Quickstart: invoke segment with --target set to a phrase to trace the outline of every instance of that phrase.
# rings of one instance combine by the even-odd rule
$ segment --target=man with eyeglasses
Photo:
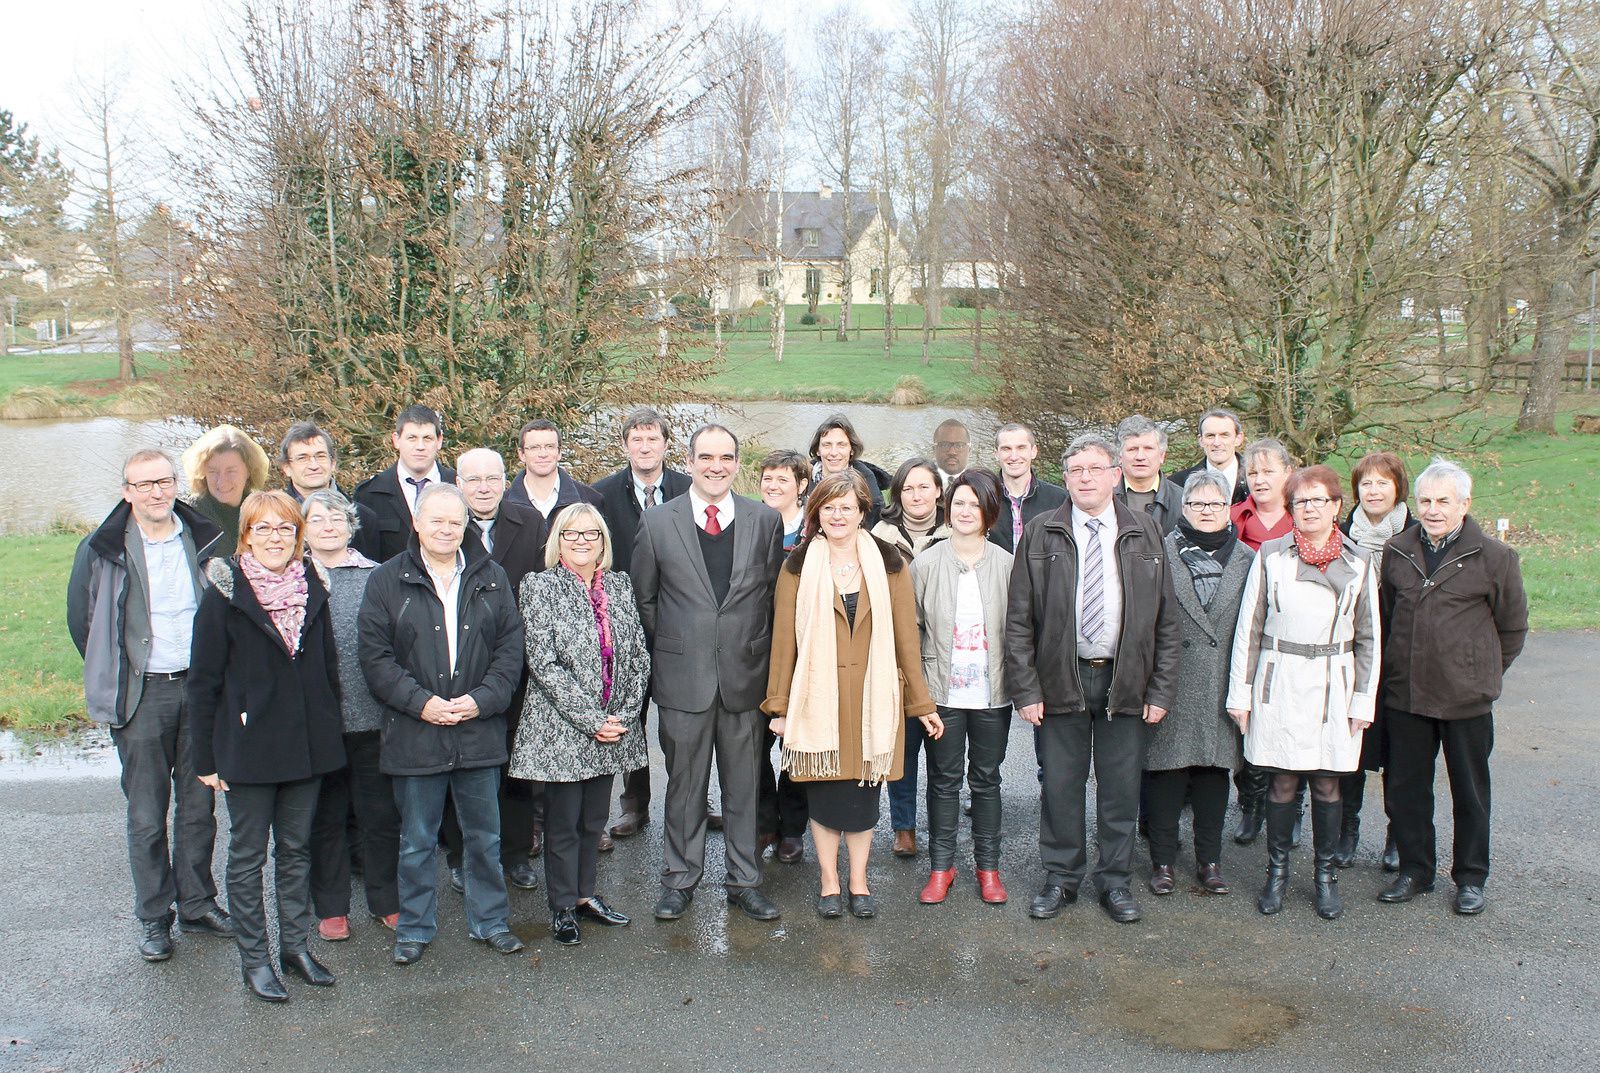
[[[564,507],[580,501],[599,507],[603,499],[594,489],[578,481],[560,464],[563,458],[562,438],[559,428],[550,420],[536,419],[525,423],[519,432],[518,455],[525,469],[509,483],[505,496],[507,501],[526,504],[535,507],[547,523]]]
[[[1117,923],[1135,922],[1142,915],[1130,889],[1143,761],[1145,725],[1159,723],[1173,703],[1183,637],[1165,545],[1155,521],[1116,502],[1112,493],[1121,476],[1114,443],[1091,432],[1075,438],[1061,460],[1071,503],[1028,524],[1014,559],[1005,635],[1007,676],[1020,716],[1037,728],[1042,769],[1040,854],[1046,877],[1029,910],[1036,919],[1051,919],[1075,899],[1087,871],[1085,794],[1091,760],[1096,777],[1099,860],[1093,876],[1104,910]]]
[[[958,419],[949,418],[936,427],[934,438],[934,458],[942,488],[946,488],[952,480],[968,468],[970,457],[970,435],[966,425]]]
[[[149,962],[171,957],[174,913],[183,932],[232,937],[233,922],[218,906],[212,866],[215,835],[214,792],[199,781],[189,759],[190,714],[184,701],[194,619],[203,585],[205,560],[234,551],[220,546],[221,528],[179,499],[175,464],[161,451],[135,452],[123,466],[122,501],[78,547],[67,590],[67,622],[73,641],[84,658],[85,702],[91,719],[109,725],[122,767],[121,783],[127,802],[127,841],[141,935],[138,951]],[[168,809],[175,797],[176,810],[169,838]]]
[[[278,463],[287,481],[285,490],[300,504],[309,494],[327,489],[345,495],[335,482],[338,456],[331,436],[313,422],[305,421],[290,426],[281,443]],[[358,520],[349,546],[371,559],[380,562],[379,530],[373,510],[363,503],[352,501]]]

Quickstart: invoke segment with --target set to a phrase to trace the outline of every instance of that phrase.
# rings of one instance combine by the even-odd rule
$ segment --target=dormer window
[[[800,229],[801,242],[803,246],[809,248],[818,246],[820,243],[820,228],[808,227]]]

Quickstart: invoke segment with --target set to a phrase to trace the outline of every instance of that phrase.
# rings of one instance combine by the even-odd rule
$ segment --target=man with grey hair
[[[524,628],[516,597],[503,570],[478,541],[464,542],[470,512],[466,497],[454,484],[430,483],[417,491],[413,536],[406,549],[371,573],[358,619],[362,670],[372,693],[386,708],[381,745],[381,770],[392,778],[401,824],[397,873],[400,904],[393,961],[406,966],[420,959],[437,931],[436,851],[446,797],[453,799],[462,832],[465,906],[470,935],[506,955],[524,946],[509,929],[509,905],[500,852],[499,769],[507,760],[505,717],[524,672]]]
[[[1175,527],[1181,515],[1184,484],[1164,477],[1160,470],[1166,458],[1168,442],[1166,430],[1143,415],[1136,414],[1123,419],[1116,431],[1122,474],[1114,492],[1115,499],[1136,512],[1144,512],[1154,520],[1164,537]]]
[[[127,801],[126,832],[141,938],[138,949],[147,962],[169,959],[175,902],[180,930],[232,937],[233,923],[218,907],[212,864],[215,834],[214,792],[199,781],[188,757],[191,714],[184,698],[194,620],[203,586],[203,564],[208,558],[233,552],[220,547],[222,529],[179,498],[178,478],[173,460],[158,450],[141,450],[127,459],[122,472],[122,500],[78,547],[67,590],[67,625],[84,662],[85,701],[90,719],[109,726],[122,768],[121,785]],[[169,802],[177,803],[170,840],[168,829]]]
[[[1232,501],[1236,505],[1249,497],[1249,491],[1241,452],[1247,440],[1241,420],[1235,412],[1226,408],[1216,407],[1206,411],[1198,421],[1197,438],[1204,456],[1197,465],[1172,474],[1171,481],[1181,489],[1195,472],[1206,470],[1220,474],[1233,490]]]
[[[1097,433],[1077,436],[1062,458],[1070,504],[1028,523],[1014,559],[1005,632],[1007,678],[1020,716],[1039,730],[1041,777],[1040,857],[1047,876],[1029,911],[1034,918],[1049,919],[1074,900],[1087,871],[1085,794],[1091,759],[1096,776],[1099,861],[1093,875],[1105,911],[1117,922],[1133,922],[1142,915],[1130,889],[1143,761],[1145,725],[1159,723],[1173,703],[1183,634],[1163,538],[1153,519],[1116,502],[1112,493],[1121,476],[1115,445]]]
[[[1457,464],[1436,458],[1413,482],[1420,526],[1405,530],[1388,541],[1380,566],[1380,605],[1383,617],[1383,699],[1389,744],[1385,798],[1400,858],[1400,876],[1377,897],[1384,903],[1402,903],[1433,889],[1437,863],[1433,819],[1436,758],[1443,747],[1455,818],[1451,875],[1457,887],[1454,910],[1461,915],[1479,914],[1485,906],[1484,888],[1489,871],[1490,791],[1489,757],[1493,744],[1493,703],[1501,693],[1503,676],[1523,647],[1528,627],[1527,605],[1516,551],[1484,532],[1470,515],[1472,477]]]

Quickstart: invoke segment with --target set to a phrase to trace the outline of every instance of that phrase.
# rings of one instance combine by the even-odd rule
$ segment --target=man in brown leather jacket
[[[1517,552],[1484,533],[1469,515],[1472,478],[1459,465],[1436,458],[1415,480],[1417,511],[1421,524],[1391,538],[1382,557],[1380,595],[1384,624],[1383,699],[1390,743],[1385,798],[1400,857],[1400,876],[1378,898],[1387,903],[1405,902],[1433,888],[1436,869],[1433,793],[1436,757],[1443,746],[1456,821],[1451,875],[1457,886],[1455,912],[1469,916],[1482,911],[1489,860],[1490,753],[1493,745],[1492,704],[1500,696],[1503,674],[1522,649],[1528,629],[1527,608]]]

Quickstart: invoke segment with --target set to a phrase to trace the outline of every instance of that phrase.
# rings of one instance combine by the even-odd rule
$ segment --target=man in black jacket
[[[281,443],[278,463],[287,480],[286,490],[299,504],[313,492],[328,489],[343,495],[335,480],[338,459],[336,447],[330,435],[313,422],[306,421],[290,426]],[[376,517],[371,508],[356,500],[354,505],[358,524],[350,543],[355,550],[375,561],[382,561]]]
[[[524,945],[509,931],[509,903],[501,864],[497,792],[500,768],[508,759],[504,719],[520,680],[525,657],[523,623],[505,571],[477,543],[463,544],[469,513],[465,498],[454,485],[434,484],[418,495],[415,537],[404,552],[372,572],[359,616],[361,663],[371,692],[386,707],[381,742],[381,770],[392,777],[402,825],[397,877],[401,904],[393,960],[402,966],[418,961],[437,931],[436,848],[447,793],[453,799],[463,831],[466,911],[470,934],[500,953],[514,953]]]
[[[1117,443],[1120,454],[1122,476],[1114,491],[1115,499],[1136,512],[1142,511],[1153,519],[1164,537],[1175,528],[1182,512],[1182,485],[1160,473],[1169,446],[1166,431],[1145,416],[1136,414],[1124,419],[1117,427]]]
[[[355,488],[355,501],[372,512],[377,554],[368,556],[380,562],[386,562],[403,551],[411,540],[416,499],[424,488],[439,484],[455,484],[455,471],[438,464],[438,457],[443,444],[442,420],[436,412],[426,406],[414,405],[402,410],[397,417],[392,441],[397,455],[396,466],[387,468]]]
[[[664,466],[669,429],[662,415],[651,407],[637,407],[625,417],[620,434],[629,464],[595,483],[594,490],[601,495],[600,510],[612,535],[613,569],[629,572],[635,539],[643,512],[687,493],[692,480],[685,474]],[[649,767],[645,766],[625,776],[620,799],[622,814],[609,831],[611,837],[622,838],[636,834],[648,821],[651,792]],[[643,713],[649,712],[650,699],[647,695]]]
[[[548,524],[563,507],[582,501],[598,507],[602,498],[594,489],[578,481],[560,465],[563,456],[560,430],[553,422],[536,418],[525,423],[519,433],[518,455],[525,468],[510,484],[505,495],[506,500],[535,507]]]
[[[1172,474],[1171,481],[1181,490],[1194,473],[1207,469],[1220,474],[1233,490],[1231,503],[1238,504],[1248,498],[1250,494],[1241,452],[1245,444],[1245,435],[1241,420],[1233,411],[1222,408],[1214,408],[1205,412],[1200,418],[1197,438],[1204,456],[1197,465]]]
[[[1066,490],[1039,479],[1034,472],[1034,464],[1039,454],[1037,440],[1031,428],[1021,423],[1011,423],[1002,426],[996,433],[996,457],[1008,508],[989,532],[989,539],[1009,552],[1013,552],[1026,524],[1038,516],[1055,512],[1067,499]]]
[[[1047,877],[1029,912],[1037,919],[1053,918],[1075,898],[1087,870],[1085,792],[1091,757],[1096,777],[1099,860],[1094,875],[1102,906],[1115,922],[1133,922],[1142,915],[1130,891],[1146,724],[1159,723],[1173,703],[1183,632],[1162,537],[1151,518],[1116,503],[1111,492],[1121,476],[1113,443],[1092,433],[1077,437],[1062,458],[1072,504],[1029,524],[1014,560],[1005,633],[1007,678],[1021,717],[1039,729],[1042,776],[1040,855]]]

